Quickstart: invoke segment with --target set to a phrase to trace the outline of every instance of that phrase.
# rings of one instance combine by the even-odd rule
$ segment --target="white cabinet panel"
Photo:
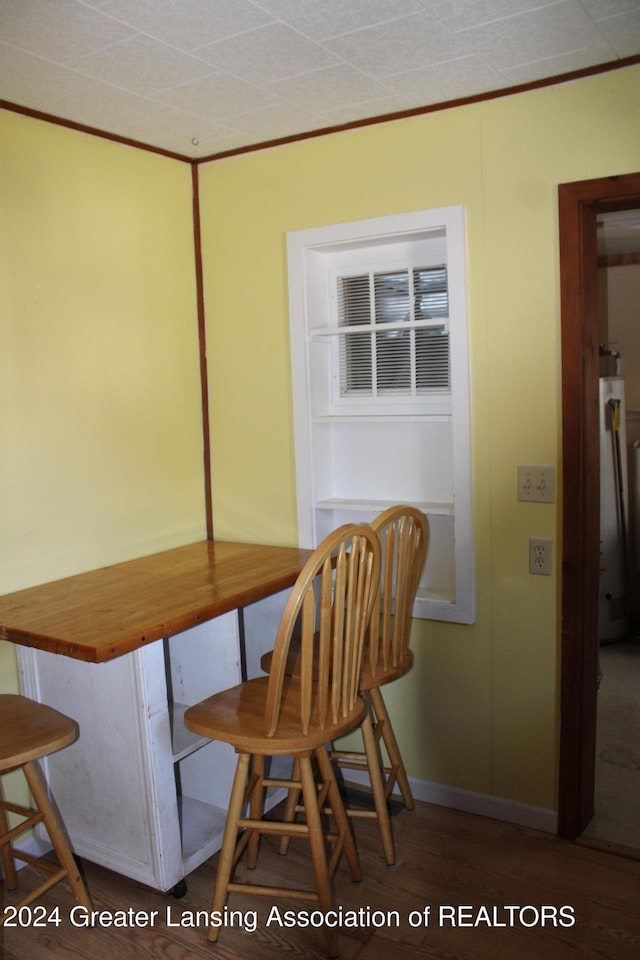
[[[176,791],[173,770],[162,642],[158,641],[132,653],[104,664],[89,664],[47,652],[17,648],[23,692],[70,715],[79,723],[80,737],[72,746],[49,757],[46,767],[48,780],[77,854],[116,871],[162,889],[170,888],[183,876]]]
[[[260,654],[271,648],[289,590],[234,611],[105,663],[94,664],[26,647],[16,647],[22,692],[75,718],[81,732],[77,742],[45,760],[47,777],[76,854],[162,891],[171,890],[192,870],[219,849],[236,761],[235,751],[229,745],[194,736],[184,728],[183,717],[186,707],[216,692],[241,682],[241,640],[246,646],[250,674],[258,674]],[[280,798],[271,791],[268,807]]]

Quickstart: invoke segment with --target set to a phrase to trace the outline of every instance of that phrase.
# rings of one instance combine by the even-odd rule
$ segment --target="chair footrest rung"
[[[22,898],[15,906],[20,909],[29,905],[40,898],[40,897],[68,875],[66,869],[54,868],[55,872],[48,879]],[[34,859],[35,864],[46,869],[50,869],[50,865],[45,866]],[[0,929],[4,921],[0,916]]]
[[[368,771],[368,766],[366,762],[360,763],[361,762],[340,759],[340,760],[335,761],[341,768],[345,769],[349,769],[361,771]]]
[[[267,778],[262,781],[263,787],[271,787],[291,789],[301,789],[301,782],[289,779],[281,779]]]
[[[262,820],[241,819],[237,822],[239,827],[255,830],[260,833],[296,835],[308,835],[308,826],[304,823]]]
[[[39,811],[31,807],[21,804],[15,803],[9,800],[0,800],[0,809],[25,817],[29,817],[33,815],[40,815]]]
[[[377,814],[375,810],[368,810],[350,807],[346,808],[346,812],[349,817],[361,819],[377,819]]]
[[[318,902],[318,896],[315,891],[301,890],[293,888],[286,888],[255,884],[247,884],[236,882],[230,882],[227,886],[228,892],[235,892],[278,897],[299,899]]]
[[[11,853],[14,859],[18,859],[25,863],[33,866],[52,874],[61,872],[61,876],[66,875],[66,870],[62,869],[58,864],[51,863],[28,853],[12,848]]]
[[[336,761],[341,763],[345,761],[355,762],[363,766],[367,766],[366,755],[362,752],[332,751],[330,755],[332,760]]]
[[[17,837],[42,821],[43,817],[42,813],[36,810],[20,807],[16,804],[7,804],[3,805],[12,812],[18,813],[26,819],[9,830],[2,838],[2,846],[9,844]]]

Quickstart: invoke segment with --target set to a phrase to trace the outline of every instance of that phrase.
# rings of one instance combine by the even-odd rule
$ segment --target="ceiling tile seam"
[[[357,34],[363,34],[391,24],[411,19],[415,17],[426,18],[432,20],[435,24],[453,35],[452,31],[446,27],[430,13],[423,6],[410,13],[385,19],[368,25],[364,27],[359,27],[336,34],[332,34],[324,37],[316,41],[320,44],[328,43],[340,39],[353,36]]]
[[[194,49],[201,49],[201,47],[196,47],[186,50],[168,43],[164,37],[150,32],[132,24],[127,19],[115,15],[109,11],[102,8],[89,5],[80,0],[75,0],[75,2],[89,10],[96,12],[113,22],[133,31],[132,36],[143,36],[160,43],[170,46],[179,53],[187,55],[191,55]],[[273,18],[270,22],[266,23],[260,26],[267,26],[271,23],[284,22],[266,11],[256,3],[252,3],[253,6],[261,10],[262,13]],[[260,29],[252,27],[235,33],[226,35],[218,39],[223,41],[254,29]],[[101,48],[95,48],[95,52],[99,52]],[[213,43],[218,41],[210,41]]]

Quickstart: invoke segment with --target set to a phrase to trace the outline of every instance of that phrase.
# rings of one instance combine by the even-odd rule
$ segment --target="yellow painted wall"
[[[205,537],[199,362],[189,165],[8,112],[0,114],[0,594],[164,548]],[[0,691],[17,690],[14,646],[0,643]]]
[[[516,500],[516,465],[524,463],[560,463],[561,439],[560,331],[557,202],[557,183],[640,170],[640,68],[634,67],[550,88],[330,136],[212,163],[201,168],[201,184],[216,536],[296,543],[295,475],[290,384],[285,237],[288,231],[442,205],[465,204],[467,222],[477,614],[473,627],[420,621],[414,624],[415,669],[388,691],[411,775],[552,810],[557,803],[560,505],[522,504]],[[551,536],[556,540],[555,575],[549,578],[528,575],[528,536]]]

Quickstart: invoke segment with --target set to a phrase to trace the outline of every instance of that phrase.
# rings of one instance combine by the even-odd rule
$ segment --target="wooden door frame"
[[[599,511],[598,384],[599,368],[596,215],[601,212],[640,206],[640,173],[562,184],[558,187],[560,254],[562,378],[562,543],[562,626],[558,835],[574,840],[585,828],[593,815],[597,689],[599,547]]]

